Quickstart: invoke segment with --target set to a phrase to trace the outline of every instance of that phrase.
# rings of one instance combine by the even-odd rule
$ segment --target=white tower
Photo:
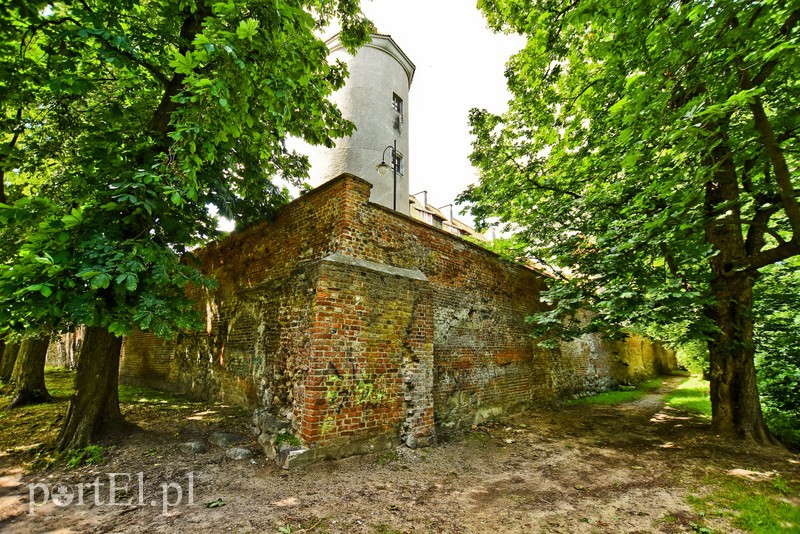
[[[329,57],[331,61],[338,59],[347,64],[349,75],[344,88],[334,94],[332,98],[345,117],[355,124],[356,130],[352,136],[338,140],[334,148],[314,147],[309,155],[312,185],[317,186],[346,172],[367,180],[373,184],[370,200],[409,215],[409,149],[408,94],[415,70],[415,66],[390,36],[373,34],[370,42],[360,48],[354,57],[342,45],[337,34],[326,42],[330,52]],[[379,174],[375,167],[383,160],[391,166],[393,147],[396,141],[396,174],[391,167],[385,175]]]

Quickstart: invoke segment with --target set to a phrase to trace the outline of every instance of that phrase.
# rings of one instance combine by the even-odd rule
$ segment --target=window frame
[[[392,109],[399,114],[401,118],[404,117],[404,101],[397,93],[393,92],[392,95]]]
[[[394,157],[390,158],[391,160],[390,170],[394,171],[397,165],[397,174],[404,175],[405,168],[404,165],[404,157],[399,151],[395,151]]]

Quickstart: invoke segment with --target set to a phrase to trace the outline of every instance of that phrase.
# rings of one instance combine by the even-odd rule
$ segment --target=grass
[[[623,389],[605,392],[595,395],[567,401],[563,404],[570,405],[614,405],[634,401],[639,399],[649,392],[658,388],[662,382],[662,378],[654,378],[638,384],[635,389]]]
[[[797,498],[798,487],[777,475],[768,480],[754,481],[722,474],[706,478],[706,486],[711,491],[703,496],[692,496],[689,501],[700,515],[707,518],[720,517],[730,518],[733,525],[746,531],[758,534],[800,533],[800,503]],[[691,376],[663,399],[671,406],[711,419],[711,405],[709,393],[709,383],[696,376]]]
[[[132,403],[134,402],[148,404],[169,404],[174,402],[174,395],[164,392],[153,390],[145,387],[137,386],[131,386],[120,384],[118,390],[119,401],[122,403]]]
[[[711,417],[711,405],[709,393],[709,382],[703,380],[697,376],[691,376],[670,393],[664,397],[665,403],[673,407],[700,414],[709,418]]]
[[[7,451],[14,453],[24,453],[38,448],[44,444],[55,439],[60,428],[60,422],[64,415],[69,397],[73,391],[74,371],[66,370],[62,368],[45,367],[45,380],[48,390],[53,397],[53,402],[35,405],[24,406],[11,410],[4,409],[12,400],[13,394],[0,395],[0,426],[3,430],[0,434],[0,452]]]
[[[53,397],[53,402],[20,407],[10,410],[3,409],[13,399],[11,394],[0,395],[0,453],[18,457],[21,464],[31,461],[30,468],[39,469],[40,459],[45,458],[45,464],[54,460],[47,454],[48,446],[57,436],[64,418],[70,396],[74,390],[75,371],[57,367],[45,367],[45,382],[48,390]],[[192,425],[227,424],[237,417],[245,417],[248,412],[240,408],[214,403],[195,402],[180,396],[143,387],[120,385],[118,391],[121,410],[128,421],[147,428],[169,428],[173,433]],[[102,461],[102,449],[95,445],[91,445],[63,460],[69,464],[79,465]]]
[[[690,502],[698,513],[706,518],[719,517],[730,518],[734,526],[756,534],[780,534],[800,532],[800,503],[796,497],[798,488],[779,476],[763,481],[752,481],[724,475],[707,478],[706,484],[714,489],[709,494],[702,496],[690,496]]]
[[[45,367],[45,375],[46,385],[50,394],[57,399],[67,399],[74,392],[74,381],[75,371],[59,367]]]
[[[82,465],[98,465],[104,463],[103,452],[103,447],[96,445],[90,445],[82,449],[74,451],[67,457],[66,465],[71,468],[78,467]]]

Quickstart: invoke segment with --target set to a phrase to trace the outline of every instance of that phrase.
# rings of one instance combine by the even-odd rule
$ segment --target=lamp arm
[[[386,162],[385,161],[386,150],[392,149],[394,156],[394,148],[392,145],[388,145],[383,151],[382,156],[382,162]]]

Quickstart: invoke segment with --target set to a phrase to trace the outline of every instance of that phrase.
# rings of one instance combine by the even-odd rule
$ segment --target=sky
[[[428,203],[436,207],[446,205],[478,178],[468,159],[471,149],[468,120],[470,108],[484,108],[497,113],[504,111],[509,97],[504,76],[505,64],[509,57],[524,46],[522,37],[497,34],[488,29],[485,19],[475,6],[477,0],[362,0],[362,10],[375,24],[379,33],[390,35],[417,67],[407,102],[410,133],[410,146],[407,158],[410,176],[410,193],[428,190]],[[471,224],[472,218],[465,214],[457,217]]]

